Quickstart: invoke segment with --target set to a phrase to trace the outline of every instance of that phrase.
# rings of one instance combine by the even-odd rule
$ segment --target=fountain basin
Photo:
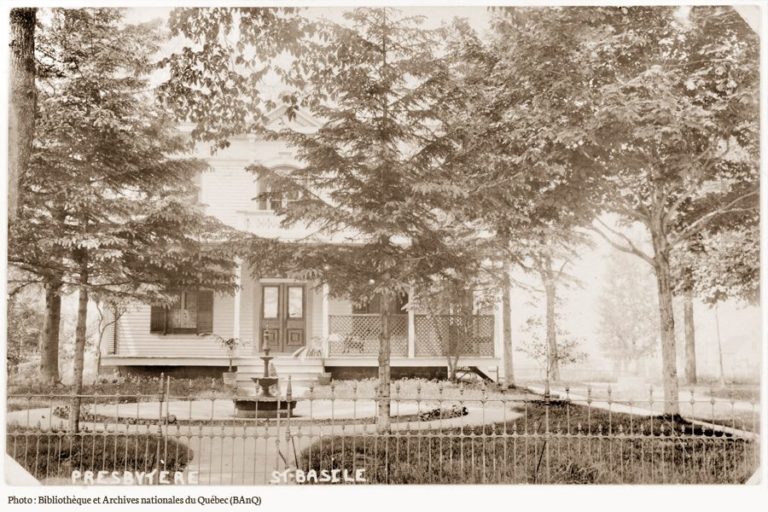
[[[291,416],[296,405],[297,400],[288,400],[278,397],[256,396],[254,397],[237,397],[234,401],[236,417],[243,418],[285,418]]]

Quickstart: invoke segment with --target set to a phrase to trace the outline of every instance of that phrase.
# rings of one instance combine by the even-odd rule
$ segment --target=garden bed
[[[70,479],[73,471],[120,471],[151,471],[157,468],[171,472],[183,471],[193,456],[192,451],[182,443],[156,434],[140,433],[102,435],[98,433],[83,432],[73,435],[63,431],[42,431],[38,429],[22,427],[9,427],[7,433],[6,452],[38,480],[51,479]]]
[[[541,400],[522,403],[518,410],[521,416],[513,421],[482,426],[406,432],[399,430],[381,436],[334,436],[313,444],[302,452],[299,467],[306,471],[328,469],[364,469],[368,483],[412,484],[417,483],[592,483],[620,484],[632,483],[744,483],[756,469],[759,449],[756,443],[688,422],[680,417],[646,416],[618,413],[561,402],[546,404]]]

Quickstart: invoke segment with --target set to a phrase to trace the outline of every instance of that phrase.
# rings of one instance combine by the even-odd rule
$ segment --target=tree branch
[[[625,235],[609,227],[598,218],[596,221],[605,229],[615,236],[622,238],[626,242],[625,246],[613,240],[594,225],[587,228],[596,233],[607,242],[616,249],[623,252],[637,256],[650,265],[654,267],[654,262],[653,258],[640,249]]]
[[[742,208],[732,209],[735,205],[745,199],[759,194],[759,190],[754,190],[739,197],[722,207],[708,213],[698,219],[677,235],[670,237],[670,246],[674,247],[693,235],[700,232],[719,215],[737,211],[749,211],[753,208],[746,209]]]

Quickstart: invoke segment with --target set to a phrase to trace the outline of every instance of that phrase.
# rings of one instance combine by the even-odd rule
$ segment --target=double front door
[[[305,346],[306,308],[305,286],[300,284],[262,284],[261,316],[262,348],[266,346],[273,352],[293,352]]]

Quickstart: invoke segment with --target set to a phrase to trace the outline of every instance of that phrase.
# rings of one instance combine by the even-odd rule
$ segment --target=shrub
[[[302,452],[298,466],[306,471],[328,469],[353,470],[365,468],[368,483],[416,484],[421,483],[563,483],[743,483],[756,470],[758,446],[753,442],[692,424],[679,417],[646,417],[583,407],[564,402],[530,401],[519,411],[523,416],[509,422],[459,428],[407,431],[397,430],[386,436],[353,435],[328,437],[310,446]]]
[[[53,478],[70,478],[73,470],[140,471],[151,470],[156,468],[169,471],[182,471],[192,458],[193,452],[183,443],[151,433],[112,432],[106,435],[102,432],[82,432],[73,436],[64,431],[51,430],[47,431],[24,427],[8,427],[6,450],[17,462],[38,479]]]

